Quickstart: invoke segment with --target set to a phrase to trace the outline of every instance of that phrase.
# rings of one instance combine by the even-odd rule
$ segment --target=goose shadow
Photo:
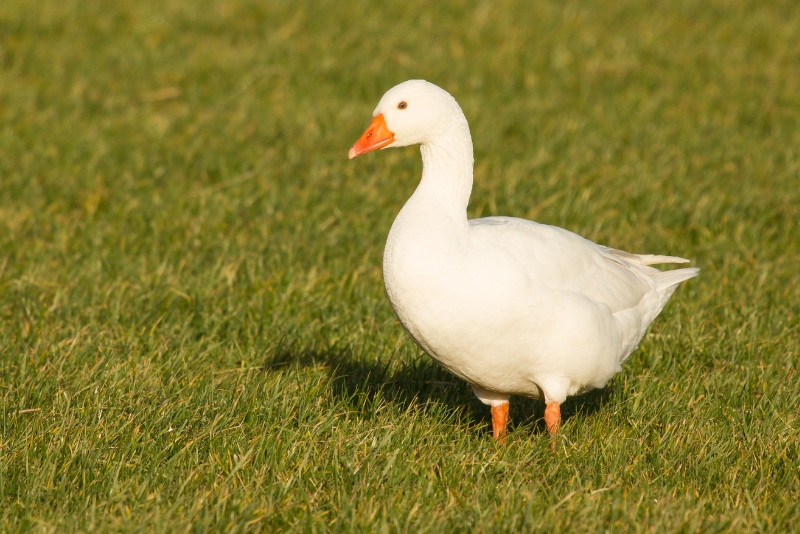
[[[329,374],[332,395],[369,419],[373,414],[366,406],[373,403],[364,403],[362,396],[373,402],[378,398],[406,410],[415,406],[434,403],[467,413],[476,427],[483,428],[483,432],[491,435],[491,416],[489,407],[482,404],[475,396],[467,383],[443,369],[424,353],[420,353],[412,359],[395,362],[393,356],[381,361],[367,361],[359,357],[350,349],[344,348],[297,347],[293,348],[279,348],[263,363],[264,369],[276,370],[293,366],[323,368]],[[512,395],[509,413],[509,430],[531,427],[537,432],[545,432],[544,417],[545,402]],[[613,383],[602,389],[591,391],[576,397],[569,398],[561,407],[562,421],[566,421],[577,415],[589,416],[599,411],[611,399],[614,387]]]

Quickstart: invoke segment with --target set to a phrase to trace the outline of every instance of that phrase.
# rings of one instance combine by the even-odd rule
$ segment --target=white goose
[[[513,217],[495,217],[467,220],[466,210],[473,182],[473,148],[467,120],[451,94],[423,80],[409,80],[389,90],[375,108],[371,124],[349,151],[349,159],[380,148],[420,144],[423,163],[422,180],[393,223],[385,248],[383,269],[386,291],[398,318],[413,340],[440,364],[469,383],[480,400],[491,407],[494,438],[504,443],[510,394],[545,400],[545,425],[555,435],[560,423],[560,406],[568,396],[604,386],[641,341],[647,327],[668,301],[678,284],[699,274],[696,267],[663,272],[648,265],[662,263],[683,263],[689,261],[678,257],[633,254],[601,246],[566,230]]]

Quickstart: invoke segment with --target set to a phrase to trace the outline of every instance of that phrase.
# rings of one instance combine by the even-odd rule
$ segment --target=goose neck
[[[473,149],[468,130],[464,132],[455,131],[453,135],[437,137],[436,141],[430,141],[421,145],[421,152],[423,164],[423,172],[419,187],[415,193],[435,202],[440,208],[450,212],[455,216],[466,219],[466,211],[473,183]]]

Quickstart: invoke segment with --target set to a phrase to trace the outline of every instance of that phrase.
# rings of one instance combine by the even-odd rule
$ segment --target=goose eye
[[[402,110],[407,108],[407,104],[405,101],[401,101],[397,106],[398,109]]]

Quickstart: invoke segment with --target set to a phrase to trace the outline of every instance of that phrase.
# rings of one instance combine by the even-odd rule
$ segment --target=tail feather
[[[646,266],[650,265],[670,263],[687,263],[691,261],[684,258],[671,256],[647,254],[636,254],[617,249],[606,247],[601,247],[602,249],[616,257],[631,262]]]
[[[651,267],[647,267],[651,277],[656,283],[656,288],[657,292],[661,293],[690,278],[697,276],[701,269],[695,267],[679,269],[668,271],[660,271]],[[603,247],[605,251],[619,259],[632,263],[647,266],[658,264],[675,263],[688,263],[690,260],[684,258],[671,256],[647,254],[634,254],[621,250]],[[669,291],[670,296],[673,291]]]
[[[687,263],[691,261],[684,258],[679,257],[660,255],[644,254],[642,255],[637,255],[643,265],[650,265],[672,263]]]
[[[659,293],[667,289],[677,285],[682,282],[693,277],[697,276],[700,270],[699,268],[694,267],[692,268],[686,268],[654,273],[653,278],[656,283],[656,291]]]

